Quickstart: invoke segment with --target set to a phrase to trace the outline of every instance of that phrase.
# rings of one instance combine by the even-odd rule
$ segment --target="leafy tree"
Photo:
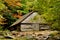
[[[51,26],[53,27],[53,29],[57,29],[57,30],[60,30],[60,25],[59,24],[60,24],[59,19],[60,19],[59,17],[60,17],[60,0],[38,0],[39,4],[38,6],[40,6],[38,7],[39,9],[38,11],[40,15],[41,14],[43,18],[45,19],[48,23],[52,24]],[[43,10],[40,12],[40,10]],[[39,7],[40,7],[40,8]]]

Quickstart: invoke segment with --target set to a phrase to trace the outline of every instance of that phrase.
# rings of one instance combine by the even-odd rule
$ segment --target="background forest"
[[[22,17],[24,15],[32,11],[34,11],[38,13],[44,20],[45,18],[45,21],[49,24],[51,24],[51,28],[54,30],[59,30],[60,32],[60,0],[0,0],[0,29],[1,31],[3,27],[8,27],[14,22],[18,19]]]

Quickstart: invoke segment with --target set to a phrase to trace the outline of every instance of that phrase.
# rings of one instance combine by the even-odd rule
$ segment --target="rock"
[[[26,35],[27,39],[33,38],[34,37],[30,34]]]
[[[5,36],[5,38],[10,39],[14,39],[16,37],[12,36]]]
[[[60,40],[60,37],[58,36],[53,37],[58,40]]]
[[[4,36],[0,36],[0,38],[4,38]]]

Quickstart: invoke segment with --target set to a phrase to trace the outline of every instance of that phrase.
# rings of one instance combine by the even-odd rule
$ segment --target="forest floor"
[[[40,39],[44,40],[52,33],[57,33],[59,31],[54,31],[47,30],[43,31],[35,31],[27,32],[23,32],[11,31],[13,32],[5,31],[0,31],[0,40],[31,40],[35,39],[33,40]],[[39,39],[39,37],[40,37],[40,38]],[[44,37],[44,38],[43,39],[43,37]],[[34,39],[31,39],[32,38]]]

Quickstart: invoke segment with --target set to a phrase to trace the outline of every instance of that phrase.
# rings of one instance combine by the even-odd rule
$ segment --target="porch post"
[[[17,27],[17,31],[21,31],[21,24],[18,24]]]

